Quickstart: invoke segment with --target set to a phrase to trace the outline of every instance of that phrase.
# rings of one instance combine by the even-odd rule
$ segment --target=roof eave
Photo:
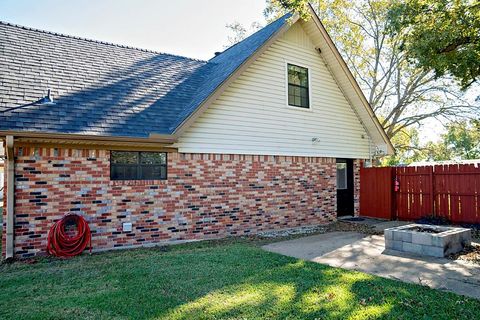
[[[323,25],[318,16],[311,5],[309,3],[309,9],[312,17],[319,30],[324,37],[343,71],[359,97],[378,131],[381,135],[387,147],[387,154],[391,155],[395,153],[395,149],[389,138],[386,133],[375,114],[358,83],[351,72],[345,61],[338,50],[336,46]]]
[[[176,138],[171,135],[157,134],[152,134],[147,138],[126,137],[118,136],[95,135],[75,134],[48,132],[36,132],[20,131],[4,130],[0,132],[0,137],[12,136],[25,139],[27,138],[34,139],[47,139],[54,140],[71,141],[74,145],[75,143],[102,144],[110,144],[114,145],[117,144],[148,144],[171,145],[177,141]]]

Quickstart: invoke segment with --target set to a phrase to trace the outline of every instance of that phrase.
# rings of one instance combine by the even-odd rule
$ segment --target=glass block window
[[[167,178],[167,154],[164,152],[147,152],[125,151],[111,151],[110,156],[110,176],[111,180],[162,180]]]
[[[292,64],[287,64],[288,74],[288,105],[293,106],[304,108],[310,108],[309,93],[309,80],[308,69],[304,67],[297,66]]]

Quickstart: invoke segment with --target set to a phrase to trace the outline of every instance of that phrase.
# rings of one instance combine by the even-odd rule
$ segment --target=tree
[[[394,1],[384,0],[318,0],[312,2],[326,28],[366,95],[368,101],[381,120],[382,125],[390,138],[407,129],[420,124],[426,119],[435,118],[444,123],[460,117],[471,117],[475,112],[475,102],[468,100],[450,78],[440,78],[431,70],[419,67],[411,63],[407,56],[407,52],[402,50],[403,41],[398,37],[393,36],[389,28],[389,17]],[[308,2],[301,0],[268,0],[265,14],[272,19],[289,10],[297,11],[303,19],[308,19],[309,13]]]
[[[399,131],[391,140],[396,148],[396,154],[394,155],[383,157],[380,163],[385,166],[389,166],[403,164],[409,164],[416,161],[420,161],[425,159],[428,149],[421,146],[418,129],[414,127],[409,128],[405,128]]]
[[[298,0],[267,0],[267,6],[264,12],[265,16],[268,17],[277,16],[279,12],[282,14],[286,12],[294,12],[298,14],[304,20],[308,20],[310,17],[309,2],[313,3],[317,3],[320,1]]]
[[[436,144],[427,145],[427,147],[431,149],[428,156],[429,160],[447,160],[456,159],[461,160],[480,159],[480,120],[472,120],[468,122],[464,121],[453,122],[447,126],[447,132],[442,135],[442,141]]]
[[[480,120],[472,120],[470,121],[458,121],[449,123],[446,127],[446,132],[441,135],[441,140],[437,142],[429,142],[425,144],[420,144],[419,133],[416,128],[404,129],[391,139],[396,146],[398,151],[395,155],[382,158],[382,165],[387,165],[410,164],[410,163],[425,160],[432,161],[459,160],[480,159]]]
[[[411,60],[424,70],[434,69],[436,77],[440,77],[449,74],[460,80],[463,87],[468,87],[480,79],[480,2],[473,0],[407,0],[397,2],[391,7],[388,15],[390,31],[402,41],[402,49]]]
[[[233,22],[226,25],[226,28],[231,30],[232,35],[228,36],[227,41],[228,39],[228,44],[224,47],[226,48],[231,46],[241,41],[247,37],[250,34],[262,28],[262,25],[258,22],[252,22],[249,28],[244,27],[240,22],[236,21]]]

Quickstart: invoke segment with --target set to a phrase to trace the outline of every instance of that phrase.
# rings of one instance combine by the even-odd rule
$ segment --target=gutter
[[[6,163],[7,170],[6,173],[6,184],[7,188],[6,201],[6,248],[5,259],[13,259],[14,255],[14,193],[15,189],[14,180],[14,136],[6,136],[6,156],[7,154]]]
[[[36,132],[22,131],[4,130],[0,130],[0,136],[10,136],[8,135],[19,137],[53,139],[64,139],[72,141],[89,141],[93,143],[96,142],[104,142],[147,143],[170,143],[172,144],[176,142],[176,138],[171,135],[163,134],[152,134],[147,138],[122,137],[112,136],[93,135],[79,134],[59,133],[51,132]]]

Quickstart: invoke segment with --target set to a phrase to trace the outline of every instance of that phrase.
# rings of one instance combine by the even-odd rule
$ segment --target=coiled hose
[[[48,253],[55,256],[64,258],[71,257],[81,254],[84,251],[88,244],[90,245],[90,254],[92,249],[91,242],[91,234],[89,226],[86,220],[81,216],[74,214],[68,214],[58,221],[51,227],[48,235],[47,248]],[[77,233],[72,236],[67,233],[66,226],[73,224],[76,225]]]

